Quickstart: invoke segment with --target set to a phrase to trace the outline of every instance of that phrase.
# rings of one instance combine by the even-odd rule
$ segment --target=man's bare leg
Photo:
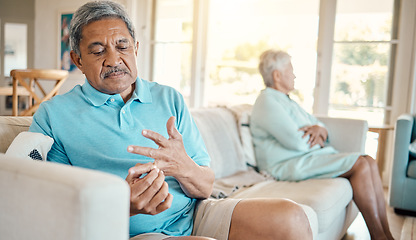
[[[286,240],[295,239],[301,239],[305,240],[314,238],[310,227],[309,221],[301,206],[290,200],[282,199],[243,199],[236,206],[233,213],[231,223],[229,235],[230,240],[260,239],[264,240],[271,239],[282,239]]]

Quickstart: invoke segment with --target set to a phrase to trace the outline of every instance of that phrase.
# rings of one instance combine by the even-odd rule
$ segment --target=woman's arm
[[[253,109],[251,117],[251,121],[252,127],[259,128],[263,131],[272,136],[284,147],[290,150],[301,151],[308,151],[310,148],[308,142],[309,138],[302,138],[304,133],[298,129],[302,126],[299,126],[296,122],[294,118],[297,117],[291,115],[287,109],[290,106],[284,106],[280,103],[273,99],[265,98],[257,99],[256,105]]]

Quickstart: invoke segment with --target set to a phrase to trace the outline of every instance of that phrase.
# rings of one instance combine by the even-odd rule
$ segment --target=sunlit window
[[[393,5],[394,0],[368,0],[364,1],[354,0],[338,0],[336,18],[334,40],[334,55],[332,63],[332,73],[330,89],[329,111],[329,115],[334,116],[366,119],[370,125],[380,125],[384,123],[384,118],[385,110],[389,109],[387,99],[387,95],[389,76],[389,67],[392,49],[397,42],[392,37]]]
[[[157,0],[154,21],[155,26],[154,39],[152,43],[153,49],[152,80],[162,84],[172,86],[183,94],[184,98],[188,101],[190,95],[191,75],[192,38],[193,28],[193,0]]]
[[[245,103],[253,104],[260,91],[264,86],[263,81],[258,71],[258,60],[261,53],[270,48],[285,50],[291,55],[295,73],[297,77],[295,81],[295,91],[291,93],[295,99],[308,110],[311,110],[313,103],[313,89],[315,84],[316,66],[316,51],[318,31],[319,11],[319,0],[294,0],[290,1],[262,0],[211,0],[209,20],[207,60],[207,72],[208,78],[205,85],[205,104],[210,106],[221,105],[229,105]]]

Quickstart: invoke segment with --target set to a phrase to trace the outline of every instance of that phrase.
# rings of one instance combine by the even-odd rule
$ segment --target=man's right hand
[[[131,190],[130,203],[130,216],[138,214],[146,214],[155,215],[168,209],[172,205],[173,196],[168,191],[168,185],[165,181],[165,174],[157,168],[151,163],[142,164],[138,163],[133,167],[129,169],[128,175],[126,178]],[[145,177],[142,176],[147,173]]]

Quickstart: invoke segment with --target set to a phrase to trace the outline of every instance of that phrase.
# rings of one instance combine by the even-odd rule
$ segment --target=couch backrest
[[[24,131],[28,131],[30,125],[32,121],[32,117],[11,117],[3,116],[1,117],[0,118],[0,153],[5,153],[7,149],[14,139],[19,133]]]
[[[248,160],[240,141],[239,128],[238,129],[235,113],[226,108],[217,107],[219,108],[205,108],[192,110],[191,112],[204,140],[209,154],[211,158],[211,167],[215,173],[217,178],[219,178],[231,175],[241,170],[247,170],[246,163]],[[0,152],[4,154],[14,139],[20,132],[27,131],[32,121],[32,117],[16,117],[0,116]]]
[[[211,167],[213,170],[217,179],[231,175],[239,171],[247,170],[246,159],[240,140],[238,130],[236,118],[229,109],[219,107],[217,108],[212,108],[192,109],[191,113],[204,141],[211,159]]]

